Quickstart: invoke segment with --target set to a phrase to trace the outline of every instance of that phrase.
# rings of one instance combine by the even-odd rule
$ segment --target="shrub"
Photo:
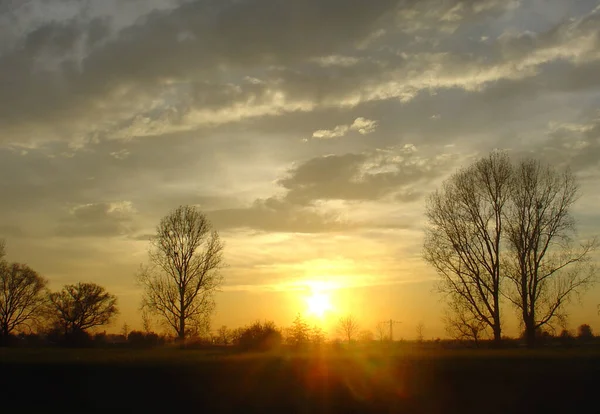
[[[282,341],[282,335],[273,322],[267,321],[263,323],[258,321],[253,324],[245,328],[241,331],[239,336],[236,340],[239,347],[244,350],[263,351],[267,351],[272,350],[280,346]]]

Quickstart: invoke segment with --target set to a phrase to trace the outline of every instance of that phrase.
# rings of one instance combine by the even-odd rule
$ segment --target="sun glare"
[[[324,316],[327,311],[331,310],[332,306],[328,295],[321,292],[315,292],[310,296],[306,298],[308,309],[309,313],[320,318]]]

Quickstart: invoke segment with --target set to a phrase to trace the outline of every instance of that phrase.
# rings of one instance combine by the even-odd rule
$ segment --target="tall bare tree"
[[[589,265],[590,253],[596,246],[595,239],[574,248],[575,223],[570,213],[571,207],[577,198],[578,188],[573,174],[568,170],[561,173],[551,167],[535,160],[525,160],[519,164],[515,171],[511,187],[511,201],[506,216],[506,231],[509,248],[505,269],[512,286],[507,292],[507,297],[520,311],[525,329],[525,338],[529,346],[535,346],[536,330],[556,319],[560,320],[565,318],[565,306],[574,294],[582,293],[594,280],[594,269]]]
[[[339,334],[350,343],[355,340],[359,332],[359,325],[357,320],[351,315],[339,318],[337,329],[338,333]]]
[[[59,324],[63,328],[65,335],[78,334],[84,332],[91,328],[107,324],[119,313],[116,305],[117,301],[116,297],[106,291],[103,287],[93,283],[77,283],[77,284],[64,286],[62,290],[58,292],[54,292],[49,295],[50,306]]]
[[[10,264],[3,260],[0,260],[0,342],[3,338],[7,338],[15,329],[31,328],[31,324],[38,322],[43,312],[46,301],[46,290],[47,280],[40,275],[25,264],[12,263]]]
[[[424,259],[432,265],[441,277],[440,289],[445,293],[459,296],[471,314],[491,328],[496,343],[501,342],[501,315],[500,308],[502,275],[500,269],[503,208],[510,196],[511,166],[509,158],[503,153],[495,152],[489,156],[456,173],[443,183],[442,189],[432,194],[427,201],[426,214],[428,221],[424,246]]]
[[[183,341],[190,332],[207,329],[210,316],[214,308],[214,294],[223,282],[219,270],[222,265],[223,246],[217,232],[213,230],[205,215],[193,206],[180,206],[162,219],[157,227],[156,234],[151,241],[151,247],[149,253],[149,265],[142,268],[138,276],[138,280],[144,289],[143,307],[158,316],[166,325],[174,330],[179,340]]]

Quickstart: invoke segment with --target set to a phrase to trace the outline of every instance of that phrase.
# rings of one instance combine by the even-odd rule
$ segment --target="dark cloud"
[[[315,104],[344,106],[356,101],[409,97],[422,88],[445,87],[448,82],[471,87],[468,81],[443,78],[485,70],[491,63],[476,62],[467,52],[440,61],[418,54],[424,50],[430,51],[434,45],[420,45],[407,57],[404,53],[419,43],[413,35],[407,35],[403,24],[428,22],[437,27],[443,22],[466,23],[478,16],[494,15],[512,7],[510,2],[492,0],[447,2],[382,0],[368,2],[340,0],[289,2],[273,0],[221,1],[207,0],[176,4],[141,16],[136,23],[114,33],[114,22],[105,16],[85,20],[81,15],[37,26],[23,37],[19,45],[0,58],[0,79],[10,80],[1,85],[5,100],[0,99],[0,121],[11,138],[83,139],[88,140],[122,135],[119,130],[129,128],[126,138],[145,134],[140,128],[159,135],[164,128],[195,128],[186,117],[195,110],[219,109],[231,113],[246,105],[255,116],[272,115],[302,107],[311,110]],[[426,85],[414,76],[431,69],[431,65],[441,66],[440,73],[431,74],[444,80],[438,85]],[[360,46],[361,41],[383,31],[389,44],[367,50]],[[350,64],[331,64],[339,53],[349,53]],[[323,59],[331,63],[306,65],[310,59]],[[247,74],[263,83],[243,81]],[[283,107],[267,108],[284,99]],[[465,71],[464,64],[475,67]]]
[[[330,155],[311,159],[291,169],[286,176],[277,182],[286,190],[286,195],[264,199],[257,199],[250,207],[214,210],[209,212],[209,216],[219,229],[248,228],[263,231],[282,232],[315,233],[337,231],[349,231],[360,228],[407,228],[408,224],[388,220],[383,223],[377,216],[366,220],[353,220],[344,218],[346,209],[352,209],[352,205],[330,209],[321,202],[336,201],[355,203],[371,201],[381,201],[386,196],[391,203],[409,203],[420,199],[423,194],[420,187],[435,178],[443,175],[452,163],[452,157],[428,158],[415,155],[416,147],[407,146],[403,148],[359,154]]]
[[[146,16],[135,25],[122,30],[115,39],[100,43],[108,23],[102,20],[83,23],[76,18],[60,22],[51,22],[28,33],[21,45],[0,58],[0,87],[3,91],[0,107],[0,123],[7,127],[15,127],[24,122],[49,122],[58,118],[90,116],[101,107],[97,105],[102,101],[118,106],[119,101],[137,102],[148,98],[161,96],[172,80],[185,80],[189,78],[205,78],[208,73],[218,77],[221,69],[283,64],[312,56],[330,53],[345,44],[350,44],[368,34],[379,17],[395,7],[397,0],[379,0],[366,3],[359,0],[314,0],[299,2],[282,2],[277,0],[223,1],[208,1],[184,2],[179,8],[163,11],[156,11]],[[126,107],[114,107],[104,115],[117,114]]]
[[[110,237],[126,235],[131,233],[135,230],[134,219],[134,210],[130,203],[97,203],[78,206],[72,209],[70,216],[64,219],[56,228],[56,235],[64,237]]]
[[[448,165],[444,160],[424,158],[416,154],[415,146],[407,146],[402,148],[359,154],[330,155],[309,160],[290,170],[287,177],[278,181],[287,191],[286,200],[299,204],[309,204],[317,200],[377,200],[392,193],[397,201],[411,201],[417,199],[420,194],[419,186],[445,173]]]
[[[313,233],[317,233],[352,230],[356,225],[342,219],[336,213],[324,213],[313,207],[304,207],[296,205],[284,200],[273,197],[266,199],[258,199],[249,207],[217,210],[208,212],[208,217],[219,230],[236,229],[250,229],[268,232]]]

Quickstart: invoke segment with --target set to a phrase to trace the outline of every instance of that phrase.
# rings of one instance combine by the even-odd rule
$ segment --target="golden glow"
[[[321,292],[315,292],[310,296],[306,298],[308,309],[309,314],[322,318],[326,312],[332,309],[330,300],[329,295]]]

